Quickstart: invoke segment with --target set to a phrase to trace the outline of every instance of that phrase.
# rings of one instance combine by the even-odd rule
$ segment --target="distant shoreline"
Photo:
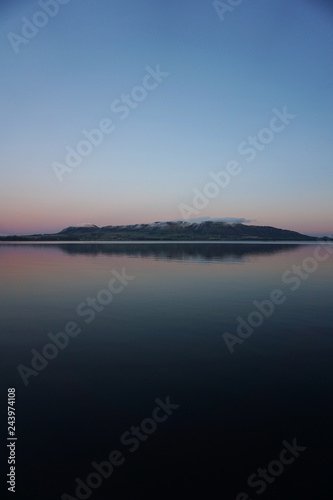
[[[0,240],[0,244],[55,244],[123,244],[280,244],[312,245],[318,242],[326,244],[333,244],[333,240],[326,240],[319,239],[311,241],[287,240],[262,240],[258,241],[250,240],[136,240],[104,240],[106,241],[98,240],[88,240],[82,241],[68,240],[64,241],[52,240],[36,240],[32,241],[20,240]]]

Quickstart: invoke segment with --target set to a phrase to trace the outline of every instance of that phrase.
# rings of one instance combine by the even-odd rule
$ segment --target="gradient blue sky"
[[[311,234],[333,234],[332,212],[333,158],[332,124],[333,106],[333,10],[329,2],[297,0],[246,0],[220,20],[211,1],[158,0],[71,0],[25,44],[20,44],[16,54],[8,38],[10,32],[21,35],[23,17],[30,19],[41,9],[37,1],[14,1],[1,1],[0,11],[1,23],[1,169],[0,234],[17,234],[58,231],[67,226],[85,222],[101,225],[149,222],[182,218],[179,204],[192,204],[194,187],[201,191],[210,180],[208,172],[224,170],[229,160],[237,160],[243,169],[197,216],[245,218],[258,225],[272,225]],[[83,138],[82,130],[95,128],[103,117],[113,119],[115,128],[72,173],[63,175],[63,183],[59,182],[52,167],[54,161],[64,163],[67,146],[75,147]],[[123,120],[109,109],[112,102],[141,83],[148,65],[154,68],[157,64],[170,75]],[[268,125],[274,108],[281,109],[285,107],[297,117],[250,162],[237,151],[239,144]]]

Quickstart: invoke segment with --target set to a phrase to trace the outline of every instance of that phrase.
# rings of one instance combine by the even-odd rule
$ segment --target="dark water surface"
[[[195,493],[205,499],[332,499],[333,391],[333,245],[164,243],[160,244],[111,244],[0,244],[1,289],[0,294],[2,364],[1,369],[2,401],[6,404],[7,387],[16,387],[17,433],[16,455],[17,499],[43,500],[83,498],[102,499],[193,498]],[[92,464],[109,461],[113,449],[115,464],[109,478],[101,478]],[[223,334],[236,335],[239,318],[254,325],[243,326],[242,337],[229,337],[230,350]],[[76,477],[85,481],[90,474],[90,489],[77,489]],[[295,440],[300,451],[280,453]],[[265,317],[253,302],[267,301]],[[168,397],[174,407],[166,413],[162,408]],[[32,358],[37,353],[46,355],[32,366]],[[268,469],[265,479],[258,477],[258,468]],[[60,335],[51,338],[66,328],[76,336]],[[62,348],[55,346],[54,338],[58,338]],[[104,464],[104,475],[112,469]],[[288,462],[281,466],[281,455]]]

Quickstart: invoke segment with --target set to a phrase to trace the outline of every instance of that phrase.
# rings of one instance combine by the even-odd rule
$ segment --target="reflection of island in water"
[[[233,244],[217,243],[219,244],[187,243],[169,243],[155,244],[147,243],[139,244],[133,243],[125,244],[121,243],[113,244],[68,244],[51,245],[70,255],[85,254],[91,256],[107,255],[114,256],[124,256],[146,258],[152,258],[158,260],[163,260],[196,261],[200,262],[211,261],[242,261],[244,258],[257,255],[267,255],[294,250],[300,246],[299,244],[241,244],[237,243]],[[50,245],[43,245],[44,248]]]

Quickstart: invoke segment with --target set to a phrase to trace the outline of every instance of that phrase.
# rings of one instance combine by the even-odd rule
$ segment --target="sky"
[[[277,1],[257,0],[215,2],[204,0],[97,0],[93,1],[73,0],[3,0],[0,5],[0,53],[2,69],[0,80],[1,139],[0,234],[53,233],[73,224],[92,223],[101,226],[208,217],[244,220],[256,225],[267,225],[294,230],[307,234],[333,235],[333,164],[332,118],[333,114],[333,8],[329,1],[281,0]]]

